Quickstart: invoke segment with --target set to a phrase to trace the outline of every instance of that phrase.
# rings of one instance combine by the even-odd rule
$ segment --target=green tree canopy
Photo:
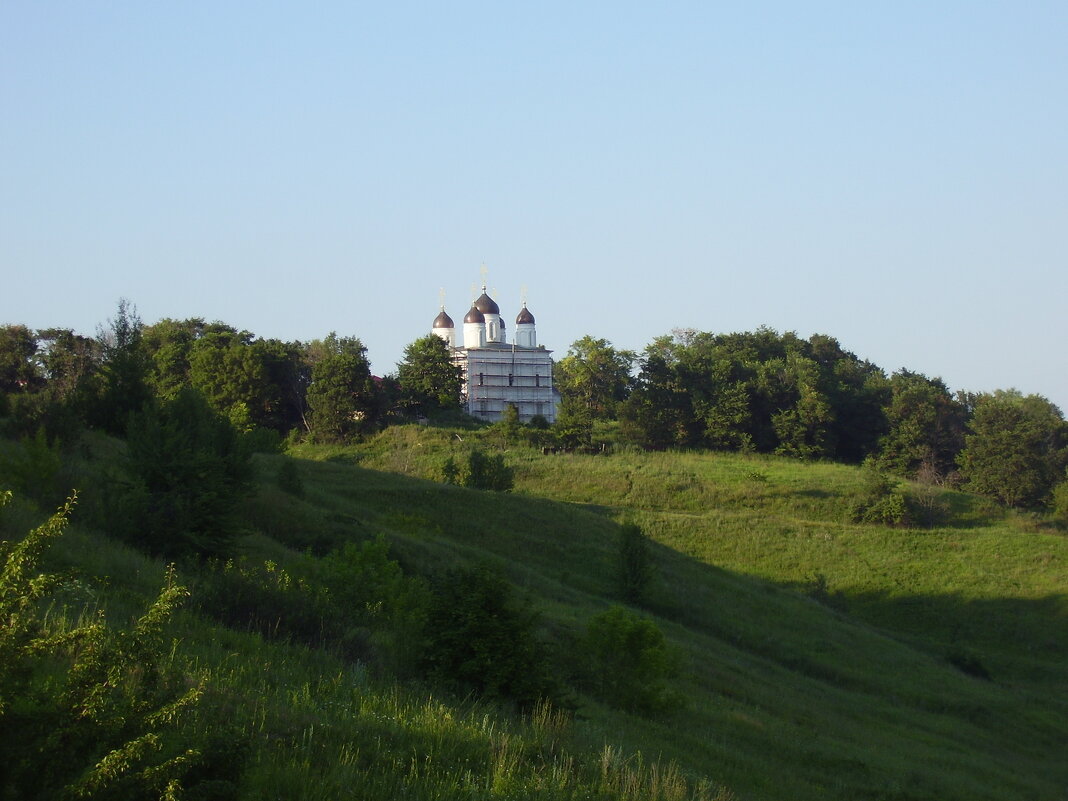
[[[964,426],[967,415],[967,407],[951,394],[940,378],[931,379],[921,374],[900,369],[889,380],[890,397],[886,409],[887,433],[880,439],[879,466],[896,474],[906,476],[915,475],[923,465],[932,469],[944,476],[954,469],[956,458],[964,443]]]
[[[459,409],[461,400],[462,369],[453,363],[449,347],[441,337],[431,334],[414,341],[405,348],[403,361],[398,364],[398,378],[400,390],[400,402],[404,409],[414,414],[425,415],[440,411]]]
[[[333,331],[327,338],[309,344],[309,357],[312,362],[311,383],[306,393],[309,410],[308,421],[313,438],[327,442],[343,442],[373,429],[382,415],[381,397],[372,378],[365,348],[358,338],[339,337]]]
[[[249,457],[240,446],[237,432],[227,419],[211,409],[201,394],[191,387],[183,387],[174,399],[147,406],[131,417],[128,434],[128,474],[132,489],[125,500],[128,523],[127,539],[150,552],[170,556],[192,553],[212,555],[225,554],[237,530],[235,503],[248,485]]]
[[[585,336],[572,344],[567,355],[555,365],[554,382],[562,396],[564,405],[583,408],[595,419],[615,419],[618,405],[628,396],[632,383],[630,372],[636,357],[633,351],[613,348],[607,340]]]
[[[1040,395],[1024,396],[1013,389],[979,397],[959,459],[960,470],[970,490],[996,499],[1009,506],[1027,506],[1037,504],[1045,500],[1055,485],[1063,479],[1068,457],[1068,426],[1059,408]]]

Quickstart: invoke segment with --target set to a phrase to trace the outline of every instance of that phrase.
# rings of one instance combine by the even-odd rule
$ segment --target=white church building
[[[451,349],[454,362],[463,369],[463,400],[466,411],[473,416],[490,421],[499,420],[508,404],[516,406],[521,422],[527,422],[539,415],[550,423],[555,422],[559,395],[553,388],[553,363],[551,352],[538,344],[534,317],[524,304],[517,317],[514,341],[509,343],[506,334],[506,326],[498,305],[487,293],[484,284],[480,295],[464,317],[462,331],[458,338],[455,324],[443,307],[433,323],[433,333],[442,338]]]

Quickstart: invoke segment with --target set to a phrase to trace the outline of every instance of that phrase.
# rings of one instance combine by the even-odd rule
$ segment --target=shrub
[[[463,486],[470,488],[500,491],[508,491],[514,487],[514,470],[506,465],[502,454],[488,455],[482,450],[478,448],[474,448],[468,453],[467,468],[461,477]]]
[[[654,576],[654,568],[647,539],[640,527],[632,523],[621,525],[618,544],[617,587],[620,597],[629,604],[641,605],[647,601],[647,595]]]
[[[534,611],[516,600],[510,586],[503,578],[484,567],[451,570],[438,576],[432,584],[432,592],[426,619],[423,664],[429,675],[451,689],[460,693],[473,691],[485,696],[510,699],[527,706],[557,694],[549,667],[547,649],[535,634],[537,616]]]
[[[276,475],[276,485],[283,491],[296,497],[302,497],[304,492],[304,485],[298,469],[295,460],[284,456]]]
[[[1056,518],[1062,522],[1068,523],[1068,479],[1058,484],[1053,490],[1051,497],[1053,511]]]
[[[0,452],[0,475],[7,488],[31,497],[40,502],[50,505],[64,496],[56,492],[56,479],[61,467],[60,447],[58,441],[49,442],[43,426],[38,428],[35,437],[22,437],[18,443],[3,443],[3,448]],[[0,489],[6,488],[0,484]]]
[[[879,469],[874,462],[868,461],[863,468],[864,485],[857,494],[850,508],[850,517],[855,522],[907,526],[910,521],[910,510],[904,494],[898,486],[898,481]]]
[[[587,685],[593,694],[610,704],[625,710],[648,715],[664,714],[678,708],[682,697],[667,686],[667,680],[677,673],[677,657],[670,649],[660,629],[650,620],[622,606],[615,606],[593,617],[588,624],[585,641]]]
[[[340,627],[331,607],[326,588],[296,577],[272,561],[256,564],[242,558],[237,560],[208,559],[197,588],[196,605],[206,615],[232,628],[255,632],[266,638],[288,640],[321,648],[340,636]]]
[[[38,559],[49,542],[61,533],[74,503],[73,497],[56,515],[17,544],[0,543],[0,661],[0,750],[4,755],[3,796],[30,800],[72,797],[103,799],[177,798],[182,778],[201,756],[175,742],[175,722],[200,698],[202,687],[182,688],[180,678],[164,667],[169,648],[162,631],[176,606],[188,594],[169,571],[161,594],[130,631],[115,631],[99,616],[86,623],[48,624],[39,610],[58,579],[36,574]],[[9,492],[0,494],[0,507],[11,497]]]
[[[453,457],[449,456],[444,463],[442,467],[442,478],[444,483],[454,485],[458,483],[460,474],[460,469]]]
[[[164,401],[158,409],[147,407],[140,413],[131,416],[128,428],[128,487],[132,501],[130,511],[136,512],[126,536],[135,545],[154,553],[168,555],[219,555],[227,552],[238,527],[234,505],[248,487],[249,456],[240,446],[238,434],[226,418],[214,412],[200,393],[185,386],[172,401]]]

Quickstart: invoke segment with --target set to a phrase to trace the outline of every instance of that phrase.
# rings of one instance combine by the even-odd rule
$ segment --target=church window
[[[484,384],[484,374],[480,372],[479,375],[478,380],[479,386],[483,386]]]

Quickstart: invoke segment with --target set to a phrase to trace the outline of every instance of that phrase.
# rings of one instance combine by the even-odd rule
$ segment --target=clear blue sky
[[[1045,395],[1068,412],[1068,2],[554,3],[61,3],[6,0],[0,11],[0,321],[94,331],[126,296],[149,324],[163,317],[220,319],[265,337],[309,340],[333,331],[362,338],[378,374],[392,371],[406,344],[429,331],[444,286],[448,311],[460,321],[483,262],[509,324],[525,285],[541,342],[561,354],[585,333],[637,350],[678,326],[721,332],[770,328],[835,335],[845,347],[890,371],[904,367],[943,378],[953,389],[1013,388]]]

